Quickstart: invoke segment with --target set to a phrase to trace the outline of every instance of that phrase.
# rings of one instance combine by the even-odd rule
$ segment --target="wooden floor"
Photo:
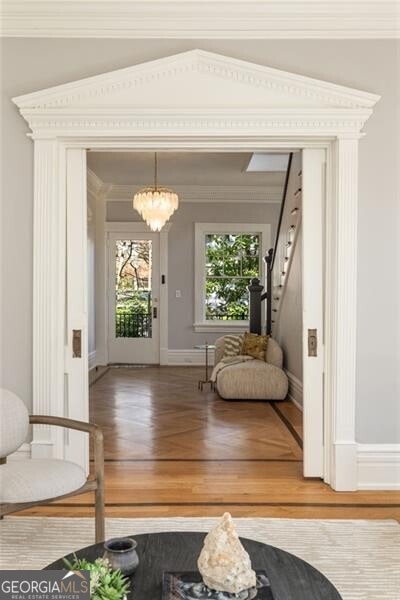
[[[245,460],[302,460],[302,449],[282,420],[268,402],[227,402],[220,399],[216,393],[209,390],[209,386],[202,392],[197,389],[197,381],[202,374],[197,368],[183,367],[168,368],[149,367],[136,369],[120,368],[111,369],[91,387],[91,419],[102,427],[105,439],[105,459],[109,461],[170,460],[178,461],[187,460],[213,461],[218,460],[240,461]]]
[[[106,512],[107,516],[213,516],[228,510],[235,516],[261,516],[311,518],[400,518],[400,492],[334,492],[319,479],[303,479],[302,474],[302,434],[301,413],[292,403],[226,402],[210,391],[199,392],[196,384],[203,371],[193,367],[111,368],[91,386],[91,418],[103,428],[105,436]],[[87,494],[25,512],[38,515],[83,516],[93,514],[92,497]]]

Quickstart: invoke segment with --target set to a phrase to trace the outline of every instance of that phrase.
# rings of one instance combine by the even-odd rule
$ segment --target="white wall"
[[[271,232],[276,231],[278,217],[280,208],[280,204],[242,203],[201,203],[183,202],[171,219],[171,227],[168,237],[168,275],[169,349],[192,349],[194,345],[206,342],[213,342],[222,334],[216,333],[197,333],[193,331],[194,317],[194,228],[195,222],[236,223],[260,223],[271,224]],[[107,221],[135,221],[140,220],[137,212],[133,210],[131,202],[113,202],[107,202]],[[181,290],[181,297],[176,299],[176,290]]]
[[[290,265],[286,278],[280,301],[272,305],[279,311],[271,316],[275,322],[272,329],[273,335],[283,349],[284,355],[284,368],[301,383],[303,378],[302,343],[302,245],[301,218],[301,199],[295,199],[295,193],[301,186],[301,178],[298,174],[301,168],[301,153],[293,153],[292,162],[280,232],[277,250],[277,257],[274,264],[273,280],[281,281],[280,275],[283,264],[283,257],[287,254],[285,245],[289,228],[292,224],[296,224],[295,243],[291,250]],[[291,210],[296,207],[300,210],[295,216],[291,216]],[[297,396],[296,401],[302,402],[302,398]]]
[[[32,175],[32,142],[25,136],[28,127],[10,100],[13,96],[149,60],[197,47],[313,77],[377,93],[383,96],[365,128],[366,136],[360,142],[358,280],[357,403],[357,441],[367,443],[400,443],[400,354],[399,331],[400,284],[399,219],[400,213],[398,168],[399,154],[399,42],[388,40],[305,40],[237,41],[205,40],[197,41],[175,40],[131,40],[3,39],[2,91],[3,197],[3,219],[2,366],[1,383],[17,392],[30,407],[31,402],[32,356]],[[26,268],[17,278],[13,266],[16,236],[27,246]]]

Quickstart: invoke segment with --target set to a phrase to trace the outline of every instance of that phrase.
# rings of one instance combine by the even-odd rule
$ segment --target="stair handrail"
[[[290,174],[293,156],[293,151],[289,155],[288,163],[286,171],[285,179],[282,198],[280,212],[278,222],[273,250],[272,260],[270,264],[270,268],[272,273],[277,253],[279,239],[282,222],[285,206]]]
[[[274,247],[269,249],[264,259],[266,266],[266,271],[267,289],[263,294],[262,292],[264,288],[260,283],[260,279],[254,277],[248,287],[249,295],[249,329],[251,333],[261,334],[261,302],[267,300],[266,321],[266,334],[271,336],[272,330],[272,274],[275,261],[285,205],[292,162],[294,152],[290,152],[286,172],[280,211],[275,240]]]

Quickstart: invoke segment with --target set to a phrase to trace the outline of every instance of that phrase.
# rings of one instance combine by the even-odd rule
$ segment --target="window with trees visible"
[[[249,297],[248,286],[253,278],[263,279],[263,257],[269,233],[269,226],[229,224],[207,224],[197,223],[196,228],[196,255],[195,259],[196,273],[195,328],[204,325],[211,327],[224,325],[244,326],[249,318]]]
[[[223,234],[214,233],[206,235],[205,246],[206,271],[205,286],[205,303],[206,309],[205,316],[206,320],[249,320],[249,299],[248,286],[252,278],[260,276],[260,234],[241,233]]]
[[[137,240],[126,239],[115,241],[115,292],[116,296],[115,311],[115,317],[116,337],[152,337],[151,324],[151,280],[152,258],[152,245],[151,240]]]

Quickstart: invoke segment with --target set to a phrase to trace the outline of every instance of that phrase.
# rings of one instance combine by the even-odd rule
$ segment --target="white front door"
[[[121,231],[108,233],[108,253],[109,257],[108,278],[108,343],[109,363],[136,364],[159,364],[160,360],[159,326],[160,316],[159,288],[160,282],[160,237],[158,233]]]

